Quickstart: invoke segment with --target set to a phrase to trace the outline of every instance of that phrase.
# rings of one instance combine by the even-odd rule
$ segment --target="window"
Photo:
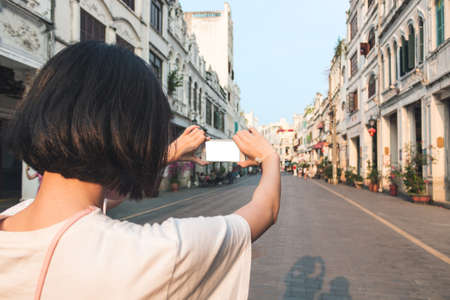
[[[374,2],[374,0],[368,0],[368,8],[370,8]]]
[[[116,44],[119,46],[129,50],[134,53],[134,46],[118,35],[116,37]]]
[[[353,77],[358,71],[358,70],[357,53],[356,53],[351,57],[350,61],[351,71],[351,77]]]
[[[199,114],[203,113],[202,112],[202,89],[200,88],[199,92],[198,107]]]
[[[136,1],[132,0],[122,0],[123,2],[133,10],[135,9],[135,4],[134,2]]]
[[[395,77],[396,81],[397,81],[399,77],[398,62],[398,46],[396,41],[394,41],[394,63],[395,73]]]
[[[150,50],[149,56],[149,60],[155,75],[160,81],[161,83],[162,79],[162,61],[156,54],[151,51]]]
[[[81,9],[80,16],[80,41],[96,40],[101,41],[105,41],[105,29],[106,29],[105,25],[100,22],[88,13],[85,10]]]
[[[408,50],[407,48],[407,70],[408,72],[415,68],[415,32],[414,28],[412,24],[410,24],[409,27]]]
[[[368,88],[368,97],[369,99],[373,97],[375,95],[376,91],[376,79],[374,74],[372,74],[369,79]]]
[[[389,47],[387,51],[388,59],[388,82],[389,88],[392,84],[392,62],[391,51]]]
[[[355,15],[352,19],[350,24],[351,30],[351,39],[353,39],[356,35],[358,31],[357,14],[355,14]]]
[[[424,59],[424,23],[422,18],[419,18],[419,42],[418,40],[419,45],[418,52],[419,50],[418,57],[419,63],[423,63]]]
[[[214,118],[214,128],[216,129],[220,129],[220,117],[219,113],[218,108],[217,106],[214,106],[214,110],[213,114]]]
[[[192,79],[190,76],[188,84],[188,99],[189,107],[191,106],[192,102]]]
[[[223,133],[225,129],[224,126],[225,128],[224,124],[225,118],[224,112],[220,112],[219,117],[220,115],[220,128],[219,128]]]
[[[162,6],[160,1],[156,0],[152,0],[151,3],[151,12],[150,21],[151,25],[157,32],[161,33],[162,31]]]
[[[208,125],[212,125],[212,105],[210,101],[208,100],[206,100],[206,122]]]
[[[401,41],[402,44],[400,48],[400,76],[401,76],[405,75],[407,71],[408,61],[407,57],[408,51],[408,44],[404,36],[402,36]]]
[[[437,33],[437,46],[441,45],[444,41],[445,39],[444,28],[445,24],[444,15],[444,0],[436,0],[436,23],[437,29],[436,27]]]
[[[353,91],[355,92],[350,93],[349,98],[349,113],[352,113],[357,111],[358,109],[358,95],[357,91]]]
[[[369,53],[375,46],[375,31],[376,30],[372,29],[371,30],[369,33],[368,39],[369,49]]]
[[[198,86],[196,81],[194,84],[194,87],[193,100],[194,111],[197,111],[197,100]]]

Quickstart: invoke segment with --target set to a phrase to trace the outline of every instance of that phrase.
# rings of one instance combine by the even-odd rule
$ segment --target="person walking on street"
[[[7,142],[13,153],[43,176],[41,187],[35,199],[26,200],[0,214],[0,299],[111,299],[248,299],[251,259],[251,243],[259,238],[278,218],[281,188],[279,166],[281,160],[270,144],[254,129],[240,131],[232,138],[248,159],[238,163],[243,167],[256,166],[261,163],[263,171],[252,197],[244,206],[228,214],[211,217],[171,218],[159,224],[135,224],[110,218],[100,211],[106,200],[116,206],[126,198],[139,199],[157,194],[164,168],[170,163],[181,160],[203,163],[194,153],[207,139],[204,131],[197,126],[189,126],[174,143],[169,144],[169,126],[172,115],[168,101],[155,75],[144,61],[126,49],[96,41],[89,41],[68,46],[53,57],[41,69],[11,122]]]
[[[36,178],[38,178],[38,185],[39,183],[38,190],[39,190],[42,180],[42,175],[40,173],[36,172],[34,174],[30,175],[29,170],[30,172],[31,167],[27,165],[25,172],[28,180],[32,180]]]

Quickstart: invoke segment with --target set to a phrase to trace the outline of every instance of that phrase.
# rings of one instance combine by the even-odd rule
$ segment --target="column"
[[[116,27],[113,25],[108,25],[106,28],[105,38],[105,42],[108,44],[115,44],[116,42]]]
[[[431,124],[431,146],[430,153],[435,161],[431,164],[432,188],[432,197],[433,201],[446,201],[445,171],[446,166],[445,135],[446,112],[446,108],[445,104],[435,97],[432,97],[430,108],[432,117]]]
[[[70,1],[71,9],[71,42],[74,43],[80,41],[80,4],[79,0],[72,0]]]

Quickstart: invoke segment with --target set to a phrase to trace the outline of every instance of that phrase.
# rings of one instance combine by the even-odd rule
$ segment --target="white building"
[[[0,1],[0,138],[6,121],[11,118],[16,105],[36,72],[54,53],[54,21],[52,17],[53,1],[48,0],[36,1]],[[33,197],[38,186],[37,180],[29,181],[25,175],[25,165],[11,156],[3,142],[0,146],[0,199],[10,198]]]
[[[195,35],[199,48],[199,53],[203,56],[210,67],[217,72],[220,84],[224,89],[226,93],[228,106],[225,118],[225,131],[228,135],[232,135],[240,129],[239,119],[240,117],[240,90],[235,81],[234,62],[234,47],[233,24],[230,5],[225,2],[223,10],[211,11],[185,12],[184,15],[187,25],[188,32]]]
[[[178,1],[154,0],[147,1],[141,0],[81,0],[35,1],[1,0],[0,5],[0,110],[0,136],[3,123],[10,118],[18,101],[37,70],[54,54],[67,46],[80,41],[97,40],[112,44],[117,44],[130,50],[150,64],[160,80],[164,90],[169,93],[169,88],[171,71],[175,71],[181,85],[174,88],[168,98],[175,115],[173,122],[174,137],[190,125],[196,123],[204,127],[210,136],[217,138],[228,138],[238,129],[246,125],[239,106],[239,90],[232,80],[222,83],[219,74],[223,73],[222,69],[215,70],[215,64],[209,63],[200,53],[198,42],[195,36],[188,32],[182,9]],[[26,177],[22,163],[14,159],[5,149],[5,145],[1,144],[0,151],[0,198],[26,198],[34,196],[38,187],[37,180],[29,181]],[[227,19],[230,23],[228,43],[232,52],[232,25],[231,16]],[[203,45],[214,44],[214,40],[202,39]],[[227,54],[224,59],[228,61],[233,59]],[[228,16],[230,8],[226,6]],[[219,26],[212,29],[219,30]]]
[[[244,114],[246,121],[247,127],[250,128],[258,128],[259,124],[258,126],[259,121],[254,112],[252,112]]]

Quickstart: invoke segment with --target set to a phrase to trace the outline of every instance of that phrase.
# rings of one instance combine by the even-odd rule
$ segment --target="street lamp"
[[[375,135],[376,131],[376,127],[377,121],[374,117],[375,116],[371,116],[369,120],[368,121],[367,127],[369,128],[368,131],[370,136],[373,137]]]

